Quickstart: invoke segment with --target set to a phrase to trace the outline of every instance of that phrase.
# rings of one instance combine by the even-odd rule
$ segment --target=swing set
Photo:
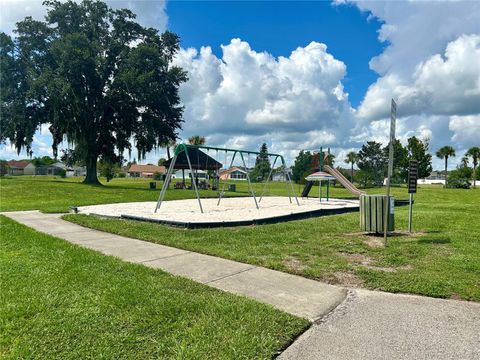
[[[218,161],[214,160],[215,164],[209,163],[210,156],[199,149],[207,150],[208,153],[211,150],[216,151],[217,157],[219,152],[225,151],[225,164],[227,161],[227,152],[233,152],[229,167],[226,169],[231,169],[237,154],[242,162],[246,172],[246,176],[249,191],[254,201],[256,209],[258,209],[272,175],[273,170],[278,160],[280,160],[285,178],[288,195],[291,204],[294,196],[297,206],[301,206],[294,190],[293,184],[287,169],[285,161],[282,155],[269,153],[268,157],[274,157],[274,160],[260,196],[258,200],[253,189],[244,155],[250,156],[252,154],[257,156],[261,153],[252,151],[216,147],[203,145],[181,144],[177,146],[173,157],[170,162],[166,176],[155,209],[155,213],[159,210],[164,199],[165,194],[171,180],[177,162],[186,160],[184,167],[180,168],[188,168],[192,177],[192,187],[198,202],[201,213],[204,213],[198,189],[197,179],[194,178],[194,169],[198,170],[202,168],[208,169],[215,169],[217,172],[216,177],[218,180],[218,171],[222,165]],[[224,195],[227,179],[226,178],[222,185],[217,204],[218,207]],[[196,156],[198,162],[192,164],[192,159],[191,155]],[[205,167],[200,163],[205,159]]]

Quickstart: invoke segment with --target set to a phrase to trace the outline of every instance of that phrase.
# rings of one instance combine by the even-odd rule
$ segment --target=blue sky
[[[192,135],[204,135],[210,145],[255,149],[265,141],[272,152],[282,153],[290,163],[301,149],[317,149],[321,146],[331,147],[340,166],[348,150],[358,150],[367,139],[387,143],[389,127],[389,104],[393,97],[397,102],[397,137],[404,143],[413,135],[429,141],[432,152],[445,145],[453,145],[458,155],[448,163],[454,168],[470,146],[479,146],[480,122],[480,1],[365,1],[361,0],[232,2],[228,1],[207,2],[128,0],[104,0],[114,8],[128,7],[135,13],[140,24],[178,33],[181,38],[181,49],[173,62],[188,71],[189,81],[181,86],[180,93],[185,109],[183,130],[179,133],[180,141]],[[15,23],[28,15],[41,20],[46,11],[39,0],[3,0],[0,15],[0,29],[11,34]],[[34,156],[51,155],[51,135],[45,125],[35,136],[33,144]],[[8,144],[0,147],[0,158],[23,158],[25,153],[18,155]],[[148,154],[146,161],[154,163],[166,152],[162,149]],[[434,157],[434,168],[442,168],[443,162]]]
[[[292,51],[300,46],[305,46],[314,41],[327,44],[329,52],[347,65],[347,76],[344,80],[345,89],[349,94],[352,105],[357,107],[369,85],[377,79],[378,75],[369,68],[369,59],[380,54],[386,45],[379,42],[377,33],[381,24],[377,18],[368,19],[368,14],[359,10],[356,6],[333,6],[327,1],[267,1],[261,2],[245,1],[173,1],[167,3],[168,29],[180,35],[183,47],[199,47],[209,45],[217,56],[221,56],[220,45],[229,43],[232,38],[239,38],[248,42],[255,51],[265,51],[275,56],[289,56]]]

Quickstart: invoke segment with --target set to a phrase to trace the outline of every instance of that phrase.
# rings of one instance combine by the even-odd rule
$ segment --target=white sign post
[[[390,212],[390,208],[394,206],[394,204],[390,204],[390,182],[393,171],[394,149],[395,134],[396,122],[396,103],[392,98],[391,103],[391,116],[390,133],[389,152],[388,169],[386,185],[386,192],[387,198],[385,203],[384,220],[384,243],[386,246],[387,242],[388,224]]]

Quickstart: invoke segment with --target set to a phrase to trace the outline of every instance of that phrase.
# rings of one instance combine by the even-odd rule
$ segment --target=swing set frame
[[[259,209],[259,204],[262,199],[268,183],[270,180],[275,165],[278,159],[280,159],[285,176],[289,200],[292,204],[292,193],[298,207],[300,204],[298,198],[295,192],[291,178],[286,168],[286,164],[283,155],[268,153],[268,157],[274,157],[274,161],[271,167],[269,175],[265,183],[260,197],[258,201],[253,190],[246,163],[245,164],[244,154],[249,155],[258,155],[261,153],[253,151],[227,148],[223,148],[203,145],[194,145],[181,143],[177,146],[165,178],[155,209],[155,213],[159,210],[164,199],[165,194],[170,182],[178,155],[184,150],[191,174],[194,173],[192,167],[188,150],[191,149],[201,149],[218,151],[233,152],[233,155],[228,169],[232,167],[235,158],[238,153],[247,172],[246,175],[249,190],[254,200],[256,208]],[[192,175],[192,189],[194,190],[199,206],[201,213],[204,213],[196,182]],[[225,190],[226,181],[224,180],[217,204],[219,206]]]

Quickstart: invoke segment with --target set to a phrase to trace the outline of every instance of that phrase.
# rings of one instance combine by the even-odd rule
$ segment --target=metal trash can
[[[375,233],[384,234],[385,205],[387,200],[387,195],[360,195],[360,226],[362,231],[370,233]],[[388,208],[388,232],[394,231],[394,197],[390,195],[390,205]]]
[[[150,182],[149,184],[149,188],[153,190],[154,189],[156,189],[156,182]]]
[[[229,184],[228,189],[229,192],[236,192],[236,184]]]

